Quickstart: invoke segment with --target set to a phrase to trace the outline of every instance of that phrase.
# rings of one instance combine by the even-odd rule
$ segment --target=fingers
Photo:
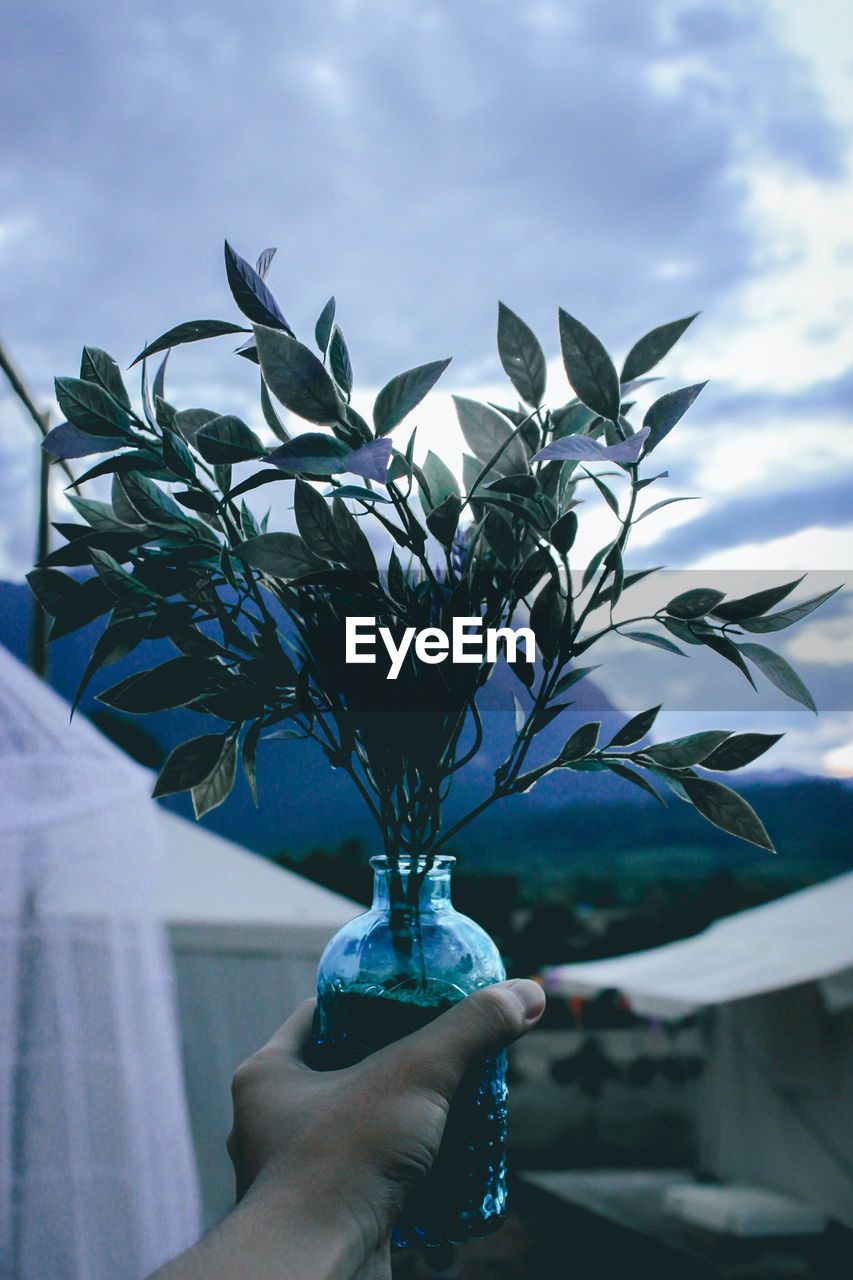
[[[401,1067],[412,1082],[440,1093],[449,1101],[468,1067],[475,1058],[496,1052],[516,1040],[537,1023],[545,1007],[545,994],[536,983],[522,978],[485,987],[463,1000],[422,1029],[383,1051],[386,1055],[398,1055]]]

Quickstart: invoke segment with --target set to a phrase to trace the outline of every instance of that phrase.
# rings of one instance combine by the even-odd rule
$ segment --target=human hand
[[[313,1002],[305,1002],[263,1048],[239,1068],[233,1081],[234,1126],[227,1145],[236,1171],[238,1198],[285,1210],[301,1243],[326,1241],[330,1251],[318,1259],[316,1246],[304,1271],[295,1267],[296,1254],[281,1275],[330,1276],[387,1275],[390,1236],[410,1189],[428,1172],[440,1145],[450,1102],[468,1066],[477,1057],[499,1051],[535,1025],[545,1008],[545,995],[533,981],[515,980],[482,989],[416,1032],[344,1070],[317,1073],[306,1066],[301,1055],[310,1036]]]

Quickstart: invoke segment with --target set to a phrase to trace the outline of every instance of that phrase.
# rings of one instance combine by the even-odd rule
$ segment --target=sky
[[[843,0],[629,0],[509,3],[504,0],[261,0],[131,4],[34,0],[5,19],[0,82],[0,337],[41,403],[49,405],[53,375],[76,373],[83,344],[104,347],[126,367],[145,342],[184,319],[238,319],[221,266],[223,237],[250,260],[268,244],[279,247],[269,282],[296,333],[307,337],[325,300],[334,292],[363,403],[395,372],[452,354],[454,362],[416,420],[422,444],[459,456],[450,393],[507,401],[494,341],[498,298],[536,330],[549,358],[549,401],[559,405],[570,395],[559,357],[556,314],[561,305],[595,331],[618,358],[654,325],[699,311],[701,315],[663,366],[666,390],[709,378],[709,386],[657,456],[669,472],[654,496],[696,495],[639,525],[633,545],[635,564],[662,564],[731,590],[749,574],[777,583],[810,571],[795,600],[853,579],[853,17]],[[600,678],[609,695],[629,712],[665,697],[665,732],[717,726],[714,711],[787,736],[762,763],[770,767],[853,774],[853,594],[848,588],[821,612],[774,640],[811,686],[823,714],[818,721],[765,684],[757,696],[713,655],[689,677],[668,654],[615,651]],[[0,394],[0,576],[20,579],[30,564],[35,537],[37,457],[33,430],[4,387]],[[255,371],[222,339],[174,354],[169,398],[257,418]],[[608,513],[588,507],[581,547],[599,546]]]

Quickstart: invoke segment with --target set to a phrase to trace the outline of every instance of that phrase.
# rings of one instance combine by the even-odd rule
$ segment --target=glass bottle
[[[317,1006],[310,1063],[319,1070],[345,1067],[423,1025],[469,994],[506,976],[502,960],[492,940],[475,922],[453,909],[450,893],[451,856],[438,856],[428,864],[401,857],[396,868],[384,856],[370,859],[374,872],[374,897],[371,909],[344,925],[328,944],[319,965]],[[503,1221],[506,1197],[505,1127],[506,1123],[505,1054],[482,1059],[470,1068],[452,1102],[439,1154],[427,1179],[413,1197],[394,1234],[394,1244],[436,1246],[486,1235]]]

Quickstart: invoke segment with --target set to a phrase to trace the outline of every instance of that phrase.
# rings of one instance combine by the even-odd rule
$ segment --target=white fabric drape
[[[138,1280],[194,1240],[199,1232],[199,1201],[175,1025],[173,982],[163,930],[157,914],[155,880],[159,833],[149,773],[135,766],[80,716],[69,726],[69,707],[0,647],[0,1275],[15,1280]]]

